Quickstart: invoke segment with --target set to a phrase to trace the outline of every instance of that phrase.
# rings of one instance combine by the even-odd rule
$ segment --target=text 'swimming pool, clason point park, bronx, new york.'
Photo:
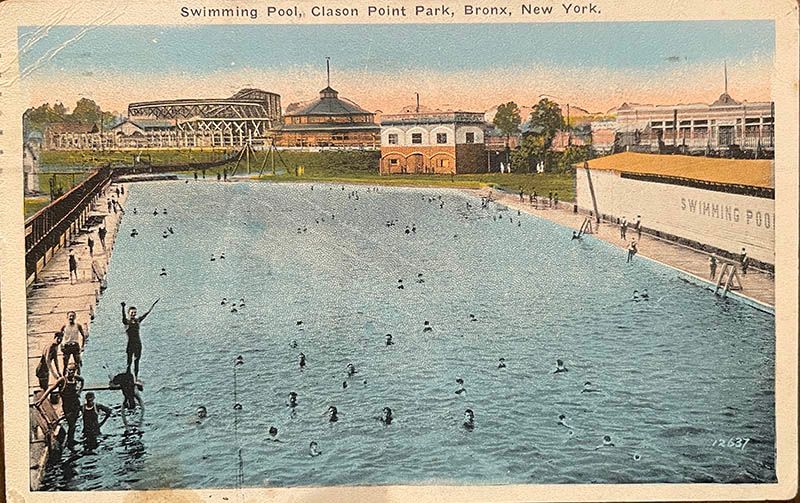
[[[786,218],[781,181],[796,180],[796,153],[782,154],[783,126],[794,112],[777,79],[779,26],[775,18],[613,20],[605,3],[203,3],[160,5],[164,24],[120,23],[130,12],[97,10],[97,20],[67,23],[33,16],[15,26],[14,117],[0,106],[2,129],[16,128],[20,161],[0,173],[14,183],[13,219],[20,259],[17,273],[21,308],[18,329],[3,325],[3,373],[24,376],[24,391],[3,399],[28,400],[19,452],[5,455],[26,465],[25,496],[95,494],[134,490],[228,491],[243,501],[264,501],[249,490],[301,491],[311,488],[489,488],[513,502],[534,497],[525,486],[704,487],[711,495],[792,487],[796,471],[784,471],[787,420],[776,397],[795,384],[783,350],[797,335],[781,314],[793,315],[784,247],[796,248],[796,222]],[[472,500],[492,493],[441,493],[439,500]],[[5,359],[14,336],[27,358]],[[380,491],[364,493],[360,501],[383,501]],[[16,315],[3,306],[4,323]]]

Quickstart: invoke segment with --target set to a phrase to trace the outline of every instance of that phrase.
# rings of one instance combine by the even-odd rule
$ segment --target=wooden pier
[[[87,208],[81,211],[75,225],[68,224],[65,236],[53,240],[54,246],[46,251],[45,256],[33,262],[35,268],[29,280],[27,295],[27,330],[29,398],[32,405],[41,393],[35,371],[42,353],[42,348],[66,322],[68,311],[76,311],[77,317],[76,322],[81,325],[86,335],[86,344],[91,344],[90,323],[100,296],[122,215],[121,210],[108,212],[107,198],[113,196],[120,204],[127,198],[127,190],[117,198],[116,188],[123,185],[112,184],[109,177],[98,189]],[[48,399],[38,406],[31,405],[30,464],[30,480],[32,491],[40,487],[48,460],[52,453],[60,452],[60,442],[63,438],[66,427],[62,428],[63,420],[60,404],[51,404]],[[69,250],[73,250],[78,262],[78,282],[70,282],[68,260]],[[105,225],[107,232],[104,247],[97,232],[101,224]],[[107,384],[85,386],[84,390],[99,389],[110,389]],[[90,235],[94,241],[93,255],[89,253],[87,242]],[[58,356],[60,368],[63,355],[59,352]],[[55,381],[51,374],[50,385]]]

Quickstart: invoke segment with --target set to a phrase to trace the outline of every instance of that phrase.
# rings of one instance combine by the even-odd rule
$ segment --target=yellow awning
[[[588,161],[590,169],[615,171],[620,172],[657,175],[698,180],[714,183],[740,185],[765,188],[774,188],[773,160],[745,160],[687,156],[683,155],[664,155],[624,152],[598,158]],[[583,163],[573,165],[577,168],[583,167]]]

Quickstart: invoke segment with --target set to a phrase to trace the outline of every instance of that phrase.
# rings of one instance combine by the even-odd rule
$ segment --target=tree
[[[509,137],[518,133],[521,122],[521,116],[519,107],[513,101],[499,105],[493,120],[493,124],[506,136],[506,143],[508,143],[508,139]]]
[[[100,120],[103,113],[99,105],[96,104],[93,100],[86,98],[81,98],[77,103],[75,108],[69,118],[71,122],[97,124]]]
[[[559,104],[544,98],[533,106],[520,147],[513,155],[512,162],[518,166],[527,166],[529,171],[535,163],[542,162],[549,167],[549,152],[556,133],[563,128],[564,123]]]
[[[557,166],[561,172],[566,172],[571,170],[573,165],[586,161],[592,158],[591,148],[582,146],[577,147],[574,146],[566,148],[561,154],[557,162]]]

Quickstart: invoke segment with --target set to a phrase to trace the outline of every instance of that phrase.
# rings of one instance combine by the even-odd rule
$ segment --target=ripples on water
[[[121,300],[145,309],[157,296],[163,299],[142,327],[146,414],[141,430],[126,433],[117,413],[103,428],[106,435],[96,452],[67,459],[49,470],[45,487],[72,490],[171,487],[236,487],[238,469],[237,442],[242,448],[244,486],[283,486],[347,484],[495,483],[774,482],[774,318],[680,281],[672,271],[639,258],[626,266],[624,252],[590,237],[573,243],[570,229],[499,207],[481,210],[479,201],[454,191],[352,187],[246,183],[181,183],[132,183],[106,290],[91,329],[84,370],[88,383],[106,380],[105,364],[116,373],[125,369],[125,336],[119,314]],[[751,438],[744,450],[711,446],[714,439]],[[239,413],[234,412],[233,359],[241,353],[246,363],[237,370]],[[475,411],[475,429],[471,433],[460,427],[466,407]],[[388,428],[376,420],[384,406],[393,408],[395,420]],[[333,403],[340,412],[340,422],[330,425],[322,414]],[[238,314],[219,304],[222,297],[247,304]],[[630,302],[633,289],[649,289],[650,302]],[[118,404],[119,392],[99,392],[100,403]],[[206,405],[210,415],[198,425],[193,414],[198,405]],[[290,390],[299,395],[294,415],[285,404]],[[570,371],[553,375],[556,358],[563,358]],[[307,445],[316,440],[323,455],[310,458]],[[585,380],[597,384],[599,393],[581,393]],[[277,426],[281,443],[269,442],[269,426]],[[307,369],[299,371],[298,352],[307,354]],[[466,394],[456,395],[458,377],[465,379]],[[359,373],[348,379],[345,366],[352,361]],[[616,446],[597,449],[607,434]],[[435,327],[432,334],[421,333],[425,319]],[[384,334],[393,333],[395,346],[385,347]],[[563,413],[574,434],[557,423]],[[443,196],[444,209],[425,197]],[[414,224],[418,232],[404,235],[405,226]],[[499,357],[506,358],[506,369],[496,368]],[[358,190],[359,200],[347,199],[349,191]],[[168,225],[176,234],[161,238]],[[223,251],[226,260],[209,261]],[[151,215],[166,207],[169,215]],[[425,283],[414,282],[421,271]],[[400,277],[406,289],[395,288]]]

